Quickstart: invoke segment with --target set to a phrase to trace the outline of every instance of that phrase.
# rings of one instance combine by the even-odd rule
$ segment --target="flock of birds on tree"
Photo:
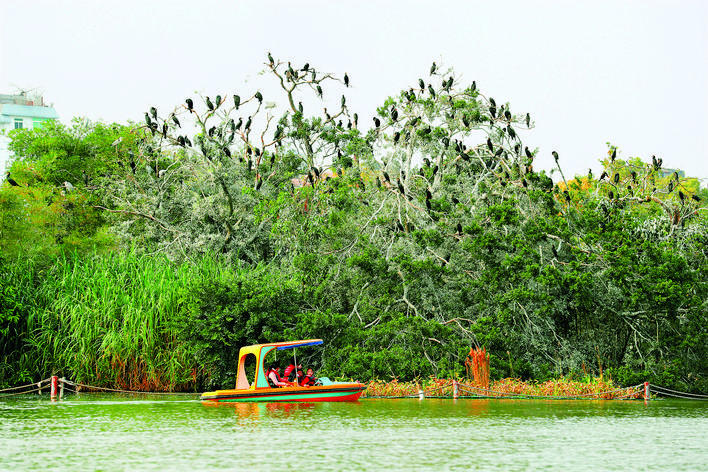
[[[539,182],[533,168],[535,153],[523,145],[514,125],[522,123],[531,128],[531,115],[514,116],[506,103],[498,106],[495,100],[480,93],[475,82],[460,94],[454,91],[455,78],[441,76],[437,63],[432,62],[429,77],[441,77],[441,84],[437,87],[419,78],[417,89],[411,87],[382,113],[372,117],[374,127],[365,136],[364,151],[373,152],[375,143],[383,135],[385,141],[403,148],[419,146],[438,147],[438,157],[434,163],[426,157],[420,167],[409,175],[401,168],[394,183],[388,173],[389,163],[385,162],[375,176],[376,188],[398,193],[408,201],[413,201],[415,189],[421,186],[410,185],[413,178],[420,178],[425,182],[422,200],[429,215],[434,211],[434,192],[444,173],[452,169],[459,175],[466,166],[468,172],[482,172],[494,177],[502,188],[512,184],[528,190],[531,182]],[[268,140],[265,131],[261,134],[261,147],[256,146],[249,137],[256,117],[261,110],[264,98],[259,90],[244,101],[239,94],[232,94],[230,106],[225,95],[205,96],[203,100],[206,109],[200,113],[192,98],[186,98],[183,109],[195,118],[200,131],[191,140],[187,134],[181,134],[182,126],[175,110],[162,120],[154,106],[144,113],[145,128],[152,139],[142,138],[138,146],[148,174],[164,179],[168,170],[158,168],[159,157],[164,143],[200,153],[208,162],[234,157],[233,147],[238,139],[241,151],[238,157],[249,172],[256,170],[254,189],[259,190],[263,184],[262,165],[269,162],[272,177],[278,152],[287,136],[310,135],[317,130],[304,120],[304,107],[302,101],[294,104],[292,93],[297,87],[309,86],[320,99],[324,97],[322,81],[336,79],[332,74],[321,74],[307,63],[299,70],[289,62],[281,73],[282,62],[277,62],[268,52],[268,65],[289,95],[291,108],[279,121]],[[315,187],[321,181],[337,176],[343,176],[342,167],[352,166],[352,156],[344,155],[336,138],[330,155],[332,172],[310,165],[302,183]],[[339,111],[331,115],[324,107],[322,127],[332,123],[338,132],[343,133],[358,129],[358,113],[349,114],[346,97],[342,94]],[[620,199],[620,173],[618,168],[611,176],[606,169],[600,176],[598,188],[609,185],[607,195],[611,203]],[[468,147],[463,141],[471,129],[480,129],[488,123],[489,136],[484,144]],[[426,122],[424,110],[434,101],[442,112],[442,119]],[[634,197],[638,176],[636,171],[632,170],[622,192],[627,196]],[[230,115],[251,102],[258,103],[255,110],[234,120]],[[138,167],[133,149],[128,149],[130,171],[134,176]],[[699,203],[700,197],[677,190],[681,203],[690,198]],[[668,185],[668,194],[681,184],[676,174]],[[293,114],[292,125],[298,129],[286,136],[289,112]],[[658,172],[662,165],[661,159],[653,158],[651,171]],[[220,125],[206,126],[211,117],[222,117]],[[562,198],[570,205],[572,199],[566,184]],[[351,87],[349,75],[345,73],[341,81],[346,88]],[[613,148],[608,169],[613,168],[617,151]],[[6,172],[6,180],[12,187],[20,185]],[[398,221],[396,227],[409,230],[413,225]],[[64,182],[63,186],[67,193],[74,189],[72,183]],[[359,176],[357,186],[365,191],[364,180]],[[559,154],[554,150],[552,154],[558,166]],[[460,202],[455,196],[451,196],[454,206]],[[459,107],[460,100],[471,107]],[[461,234],[463,229],[458,222],[456,229]],[[112,144],[116,147],[122,142],[121,138]],[[592,170],[587,177],[592,182]],[[646,201],[656,192],[655,187]],[[549,192],[553,189],[546,186],[544,190]],[[271,125],[268,118],[266,129]]]

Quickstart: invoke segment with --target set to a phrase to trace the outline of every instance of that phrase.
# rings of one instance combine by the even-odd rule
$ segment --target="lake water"
[[[708,402],[674,401],[564,401],[465,399],[363,399],[355,403],[250,403],[207,405],[189,397],[126,396],[83,393],[52,403],[47,396],[31,395],[0,400],[0,470],[25,471],[37,470],[106,471],[137,470],[421,470],[619,470],[708,471]]]

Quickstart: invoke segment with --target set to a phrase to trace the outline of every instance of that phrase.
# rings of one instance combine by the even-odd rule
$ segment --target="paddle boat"
[[[203,393],[199,399],[205,402],[313,402],[336,401],[357,401],[366,386],[358,382],[336,382],[324,377],[318,379],[314,386],[300,386],[296,385],[278,388],[270,386],[266,377],[265,368],[265,359],[271,351],[278,351],[322,344],[321,338],[295,341],[261,344],[242,347],[239,352],[237,376],[235,388]],[[249,366],[255,364],[255,371],[251,382],[247,375],[247,362]],[[298,365],[295,355],[294,365]]]

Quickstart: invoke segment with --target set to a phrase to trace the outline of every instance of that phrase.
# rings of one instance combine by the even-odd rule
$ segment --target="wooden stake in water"
[[[53,376],[51,377],[50,386],[50,398],[52,401],[56,401],[57,393],[58,380],[58,376]]]

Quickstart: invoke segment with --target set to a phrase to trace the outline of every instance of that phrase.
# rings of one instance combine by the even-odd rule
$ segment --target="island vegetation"
[[[550,173],[533,168],[537,152],[521,140],[533,134],[533,115],[485,94],[476,83],[462,84],[454,70],[436,66],[382,104],[374,117],[359,116],[346,100],[350,76],[268,57],[262,80],[275,80],[281,94],[265,98],[258,88],[191,96],[168,111],[150,108],[141,123],[112,124],[76,119],[69,124],[50,122],[37,129],[11,131],[12,177],[0,190],[0,385],[15,385],[58,375],[86,384],[135,390],[190,391],[233,386],[237,351],[244,344],[322,337],[325,348],[303,352],[303,361],[328,377],[409,382],[417,379],[465,377],[469,349],[486,348],[492,381],[510,378],[543,383],[553,379],[611,378],[616,386],[649,381],[684,391],[708,392],[708,193],[697,180],[666,172],[661,157],[626,157],[612,144],[587,175],[568,177],[562,172],[563,157],[554,152],[556,168]]]

